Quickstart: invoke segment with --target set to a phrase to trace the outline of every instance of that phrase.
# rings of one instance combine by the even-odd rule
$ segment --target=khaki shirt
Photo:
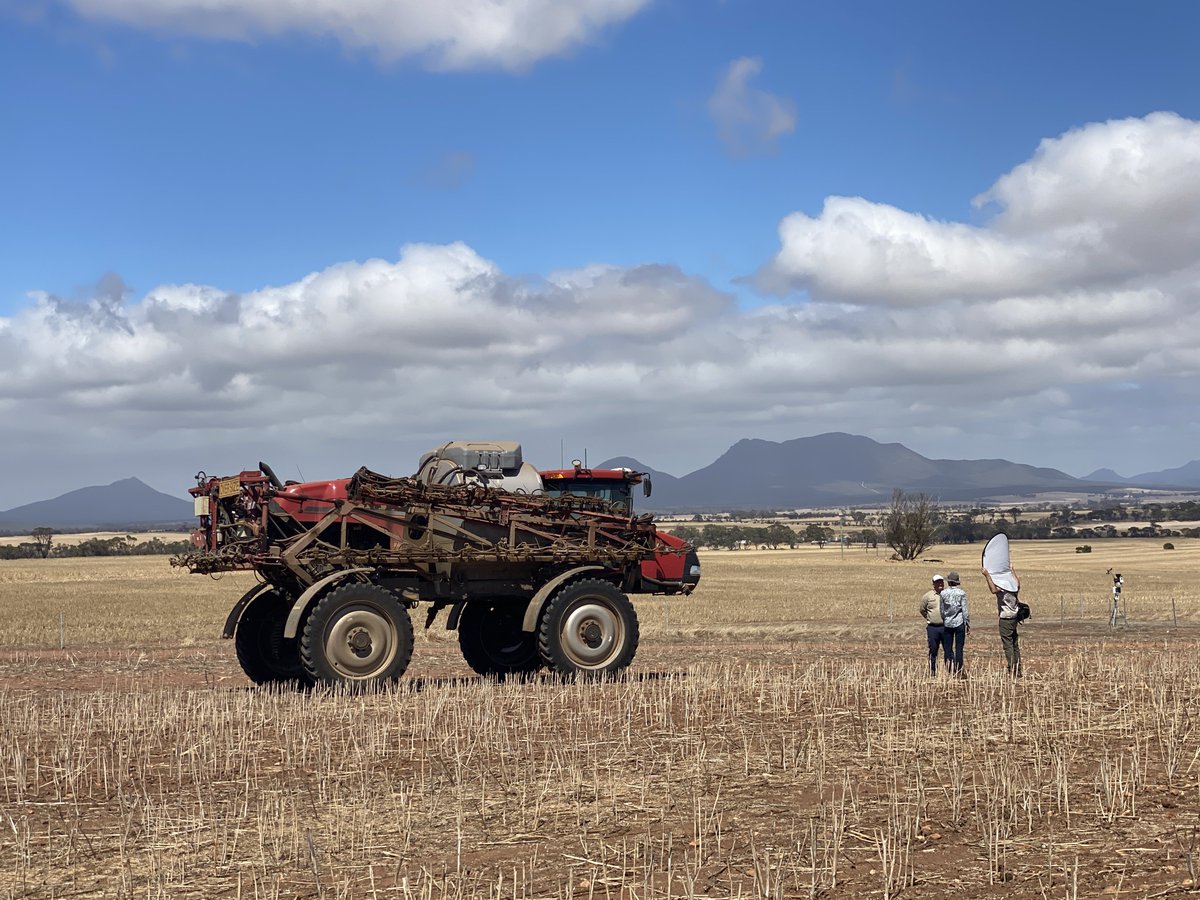
[[[940,594],[932,589],[925,593],[921,599],[919,607],[919,613],[929,624],[938,625],[943,624],[940,606]]]

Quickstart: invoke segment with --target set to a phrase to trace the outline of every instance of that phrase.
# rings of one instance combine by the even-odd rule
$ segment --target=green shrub
[[[1075,548],[1075,553],[1091,553],[1092,549],[1090,545],[1082,545]]]
[[[1163,550],[1175,550],[1174,544],[1170,542],[1163,543]]]

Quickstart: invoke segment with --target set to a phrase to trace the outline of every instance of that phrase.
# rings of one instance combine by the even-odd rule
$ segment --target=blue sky
[[[1199,6],[1176,3],[922,3],[646,2],[593,16],[577,40],[534,46],[518,30],[494,56],[448,62],[441,48],[459,39],[452,31],[414,49],[389,38],[352,40],[319,17],[279,25],[277,0],[251,0],[263,17],[231,25],[190,0],[165,1],[166,14],[139,0],[16,1],[0,7],[0,123],[0,320],[27,350],[37,338],[23,323],[42,292],[94,308],[100,278],[111,271],[129,288],[120,301],[131,314],[160,286],[192,284],[235,295],[290,285],[330,266],[378,258],[396,263],[405,244],[464,245],[523,291],[585,267],[664,267],[734,301],[737,328],[752,327],[758,310],[811,315],[810,294],[830,274],[790,269],[767,289],[752,279],[781,253],[780,223],[793,212],[819,218],[827,197],[856,197],[935,221],[987,228],[997,210],[970,202],[1050,141],[1075,129],[1167,111],[1188,122],[1200,118]],[[677,475],[707,462],[742,435],[784,439],[836,428],[903,442],[930,456],[1004,455],[1081,474],[1103,464],[1129,473],[1186,462],[1196,425],[1179,421],[1177,384],[1146,355],[1141,369],[1110,374],[1048,372],[1045,385],[1029,385],[1015,372],[1009,394],[1063,391],[1080,430],[1057,436],[1031,419],[1028,433],[1006,438],[1004,416],[929,429],[912,397],[891,398],[910,418],[851,413],[852,396],[795,407],[764,396],[760,408],[722,428],[661,422],[646,395],[622,432],[620,408],[596,409],[594,418],[530,429],[536,444],[557,449],[558,437],[632,455]],[[135,422],[113,424],[145,401],[123,381],[126,407],[83,396],[31,424],[24,447],[31,458],[63,429],[95,416],[94,443],[76,461],[98,479],[141,473],[117,468],[130,441],[161,453],[201,439],[176,427]],[[1137,399],[1139,435],[1101,447],[1096,394],[1132,383],[1154,391]],[[747,108],[738,149],[723,139],[714,97],[738,59],[756,66],[732,98]],[[1189,310],[1192,282],[1174,262],[1168,271],[1138,269],[1135,287],[1167,291]],[[529,422],[466,414],[445,424],[486,431],[449,437],[523,437],[495,430]],[[330,443],[313,452],[321,465],[358,463]],[[754,111],[756,102],[778,111],[783,125],[770,137]],[[229,441],[238,450],[271,443],[248,427]],[[527,390],[521,404],[538,395],[544,419],[562,398]],[[684,399],[696,423],[708,417],[704,395]],[[938,398],[934,409],[972,409],[968,396]],[[31,399],[27,390],[6,397],[10,415]],[[169,473],[148,455],[145,467],[162,485]],[[404,379],[393,360],[369,376]],[[586,377],[559,368],[556,380],[587,386]],[[824,327],[846,298],[826,297]],[[697,306],[683,289],[681,329]],[[376,16],[387,0],[351,0]],[[203,407],[201,387],[176,402]],[[518,44],[524,57],[515,67],[503,54]],[[398,2],[391,15],[402,22],[413,4]],[[409,454],[425,436],[386,450]],[[367,443],[394,440],[373,425]],[[502,382],[506,373],[482,368],[478,376]],[[936,367],[911,383],[944,377]],[[812,380],[789,368],[798,389]],[[595,14],[605,3],[578,0]]]

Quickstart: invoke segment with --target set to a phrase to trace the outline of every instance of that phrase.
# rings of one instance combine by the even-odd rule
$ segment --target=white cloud
[[[65,0],[84,16],[114,20],[135,26],[226,39],[246,40],[295,32],[334,37],[347,47],[374,51],[385,60],[418,55],[441,69],[492,67],[519,70],[593,40],[604,28],[626,21],[647,5],[649,0],[409,0],[219,0]]]
[[[819,301],[896,306],[932,304],[952,299],[973,300],[1133,284],[1150,277],[1162,277],[1193,264],[1200,233],[1200,124],[1169,113],[1155,113],[1144,118],[1093,124],[1042,142],[1032,159],[1013,169],[973,201],[979,207],[995,206],[999,211],[983,226],[940,221],[861,198],[831,197],[817,218],[794,212],[780,224],[781,250],[762,274],[763,284],[777,290],[804,289]]]
[[[1108,464],[1130,472],[1186,462],[1200,437],[1192,411],[1200,395],[1200,266],[1182,252],[1200,212],[1178,208],[1173,196],[1194,196],[1200,177],[1180,142],[1197,124],[1162,115],[1081,129],[1048,143],[992,189],[1002,211],[984,227],[941,222],[860,200],[830,200],[819,218],[785,220],[773,275],[816,299],[744,310],[703,280],[666,265],[596,266],[517,279],[464,244],[406,246],[398,259],[343,263],[286,284],[237,295],[209,285],[165,285],[135,298],[117,277],[105,277],[89,303],[70,303],[44,293],[0,325],[0,412],[11,425],[0,460],[10,471],[45,471],[72,488],[89,480],[60,478],[79,455],[120,461],[112,476],[234,467],[279,456],[315,477],[320,464],[339,474],[365,462],[398,474],[409,471],[418,451],[450,438],[504,437],[525,441],[536,460],[557,459],[559,437],[590,442],[595,458],[622,453],[679,474],[706,463],[740,437],[790,438],[827,430],[855,431],[941,457],[1005,457],[1083,472]],[[1090,191],[1067,187],[1062,179],[1087,175],[1072,146],[1091,159],[1136,158],[1124,175],[1097,164]],[[1104,247],[1070,259],[1061,236],[1083,227]],[[1118,272],[1100,267],[1104,253],[1127,261]],[[1118,152],[1135,134],[1139,153]],[[1110,180],[1118,197],[1096,197]],[[1139,207],[1131,177],[1147,199]]]
[[[708,103],[709,112],[728,151],[735,156],[744,156],[759,152],[772,152],[779,138],[795,131],[796,115],[794,103],[790,100],[751,86],[750,81],[760,74],[762,67],[761,59],[744,57],[730,63]]]
[[[430,415],[435,407],[462,408],[462,390],[497,403],[521,384],[557,403],[566,399],[560,386],[597,377],[635,382],[635,356],[655,359],[646,349],[675,345],[701,323],[721,318],[732,309],[730,298],[671,267],[602,268],[556,273],[553,281],[533,282],[510,279],[464,244],[408,246],[396,263],[382,260],[340,264],[292,283],[237,296],[203,285],[166,285],[121,308],[105,297],[75,305],[41,293],[19,316],[0,320],[0,341],[11,364],[0,397],[12,401],[36,397],[39,412],[68,419],[77,412],[103,410],[134,421],[143,413],[149,428],[165,403],[172,403],[183,423],[209,412],[215,399],[229,414],[269,421],[280,408],[279,387],[309,407],[318,396],[339,397],[339,412],[376,405],[402,416]],[[173,428],[179,423],[159,422],[152,427]]]

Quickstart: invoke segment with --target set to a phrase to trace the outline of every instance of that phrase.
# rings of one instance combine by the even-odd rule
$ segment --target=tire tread
[[[610,582],[594,578],[584,578],[569,582],[557,590],[547,603],[541,615],[537,634],[539,652],[545,664],[561,676],[576,675],[583,678],[598,679],[614,675],[630,665],[636,653],[640,637],[638,618],[635,609],[626,595]],[[585,593],[590,591],[597,592],[613,602],[626,620],[627,634],[625,646],[619,655],[601,669],[580,668],[572,664],[558,646],[557,624],[560,611],[580,593]]]
[[[300,660],[298,646],[296,650],[296,664],[290,672],[283,672],[261,653],[258,641],[265,620],[280,612],[286,601],[273,590],[269,590],[256,597],[243,611],[235,629],[234,637],[235,655],[242,670],[255,684],[263,685],[305,681],[305,670]],[[286,615],[279,616],[279,625],[281,629]],[[280,641],[287,640],[279,636]]]
[[[360,582],[349,582],[334,588],[321,595],[305,619],[299,644],[301,661],[308,676],[315,683],[333,684],[342,683],[358,686],[397,680],[410,664],[414,646],[414,633],[411,618],[406,607],[394,593],[382,586]],[[382,676],[363,681],[341,678],[325,661],[321,638],[325,618],[339,606],[347,597],[365,588],[385,593],[397,606],[401,614],[397,617],[401,632],[400,636],[402,649],[391,671]]]

